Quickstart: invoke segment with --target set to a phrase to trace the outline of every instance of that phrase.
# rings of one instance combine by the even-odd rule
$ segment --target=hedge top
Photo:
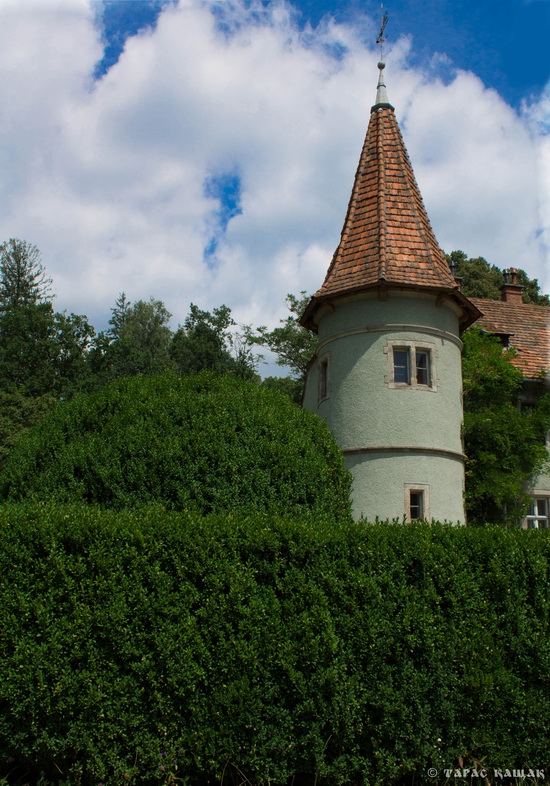
[[[171,374],[154,377],[127,378],[58,406],[21,440],[12,453],[0,478],[0,497],[5,500],[53,500],[59,502],[79,501],[120,509],[156,503],[173,510],[190,510],[203,513],[235,511],[299,514],[308,510],[328,513],[339,518],[349,515],[350,476],[344,469],[342,457],[325,423],[273,390],[232,377],[204,373],[190,378]]]

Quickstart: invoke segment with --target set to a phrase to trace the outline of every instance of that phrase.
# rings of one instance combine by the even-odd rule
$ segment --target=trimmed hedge
[[[172,374],[155,377],[127,378],[59,406],[24,437],[12,453],[0,479],[0,498],[18,501],[25,499],[65,502],[81,501],[119,509],[157,503],[174,510],[188,509],[204,513],[235,511],[250,513],[261,512],[300,515],[309,510],[339,516],[350,512],[349,490],[352,478],[344,468],[343,458],[326,424],[313,414],[300,409],[284,395],[233,377],[205,373],[188,378]]]
[[[121,512],[46,506],[5,506],[0,509],[0,755],[13,781],[30,782],[42,772],[47,780],[78,784],[144,784],[181,782],[193,786],[224,783],[353,785],[443,783],[426,775],[427,769],[460,766],[541,767],[549,765],[550,691],[550,540],[547,533],[446,527],[335,523],[329,519],[295,522],[257,516],[245,519],[164,513],[157,509]]]

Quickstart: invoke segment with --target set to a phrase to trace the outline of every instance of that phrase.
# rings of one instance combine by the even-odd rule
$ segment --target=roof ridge
[[[386,280],[387,274],[387,217],[386,204],[385,200],[378,200],[379,234],[379,261],[378,280]],[[379,190],[385,191],[386,185],[384,151],[384,131],[383,124],[379,123],[377,126],[377,133],[378,166]],[[379,75],[382,76],[382,70]]]

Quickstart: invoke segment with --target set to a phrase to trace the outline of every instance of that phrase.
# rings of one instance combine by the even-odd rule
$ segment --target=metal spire
[[[380,30],[376,42],[380,47],[380,61],[378,65],[380,72],[377,89],[375,107],[382,105],[389,105],[385,82],[384,73],[385,64],[383,58],[383,46],[386,40],[385,31],[388,21],[388,14],[384,10],[383,6],[381,3],[380,12]]]

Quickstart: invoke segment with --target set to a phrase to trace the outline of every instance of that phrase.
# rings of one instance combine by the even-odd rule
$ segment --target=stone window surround
[[[411,522],[410,509],[410,499],[411,493],[422,493],[422,520],[430,521],[430,487],[428,484],[410,483],[404,483],[404,514],[408,522]]]
[[[415,340],[408,340],[392,339],[386,341],[383,350],[388,359],[388,372],[384,379],[385,384],[390,388],[403,390],[412,389],[436,392],[439,385],[436,370],[436,361],[438,354],[435,343]],[[402,383],[394,381],[394,364],[393,353],[394,349],[408,349],[411,353],[411,378],[410,383]],[[415,364],[414,359],[416,350],[429,352],[430,374],[430,385],[419,384],[416,379],[416,375],[413,371]]]
[[[321,357],[319,358],[318,365],[318,403],[325,401],[329,398],[331,393],[330,382],[330,353],[326,353]]]

